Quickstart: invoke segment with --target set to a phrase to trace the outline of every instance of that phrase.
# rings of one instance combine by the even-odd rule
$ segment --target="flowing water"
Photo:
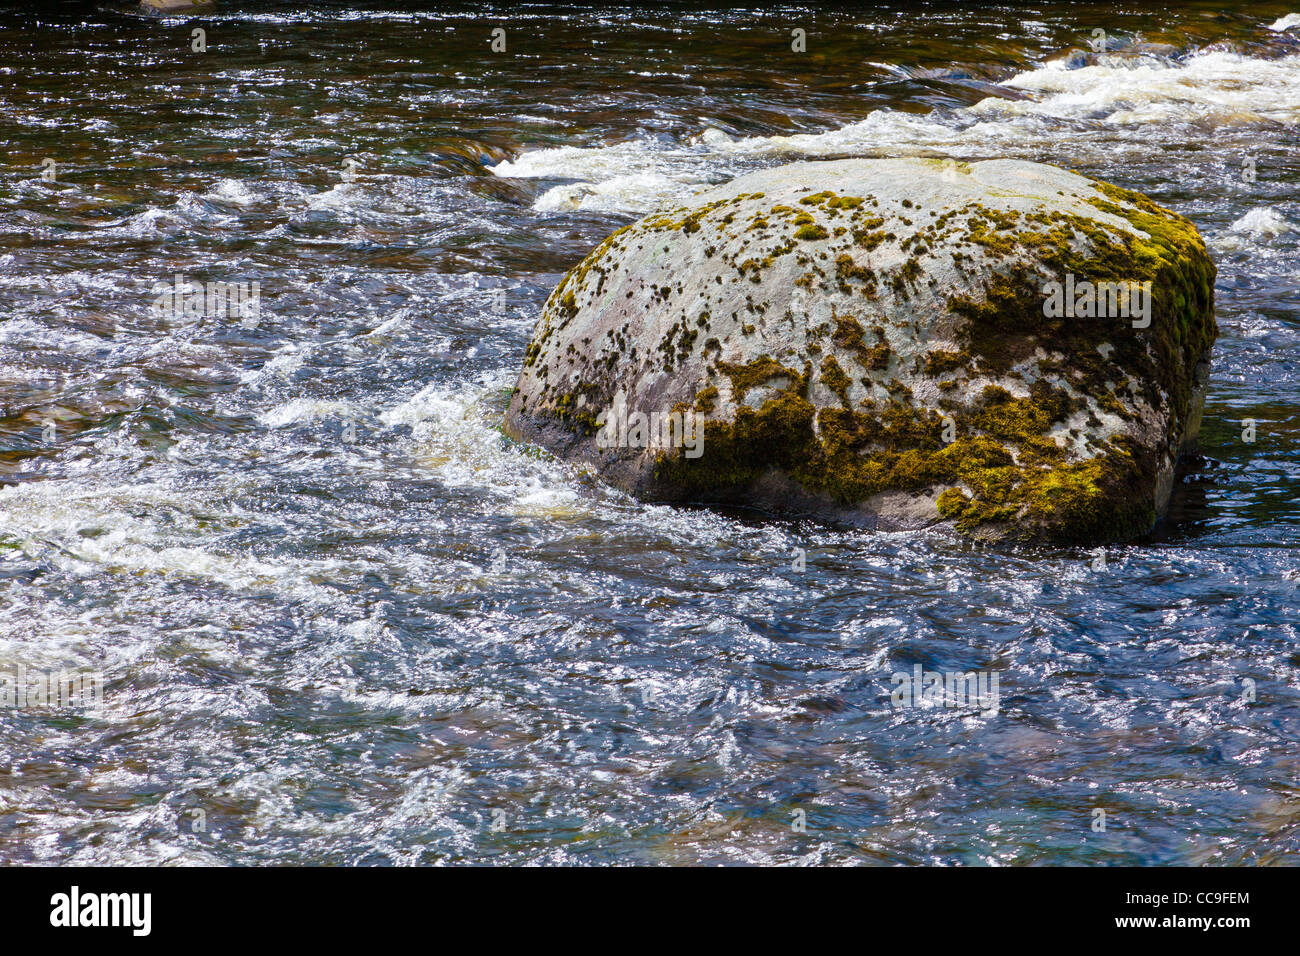
[[[0,861],[94,863],[1212,863],[1300,863],[1300,563],[1300,265],[1300,7],[1287,3],[1143,5],[868,6],[860,10],[439,7],[228,1],[202,20],[148,20],[108,4],[0,10],[0,676],[59,669],[103,676],[101,707],[0,707]],[[659,205],[756,168],[810,158],[901,155],[1032,158],[1143,191],[1197,223],[1218,262],[1218,341],[1201,451],[1182,476],[1169,518],[1145,541],[1104,550],[976,548],[942,532],[875,534],[745,514],[640,504],[501,434],[502,415],[538,310],[561,275],[610,232]],[[894,673],[996,675],[998,708],[892,705]],[[261,309],[253,321],[153,308],[178,273],[184,282],[258,282]]]

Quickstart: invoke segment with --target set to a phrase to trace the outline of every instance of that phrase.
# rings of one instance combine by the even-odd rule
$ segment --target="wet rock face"
[[[507,415],[506,430],[515,439],[536,443],[645,499],[748,505],[780,514],[817,516],[879,528],[902,529],[945,523],[976,538],[1092,542],[1125,540],[1148,530],[1167,505],[1178,455],[1195,442],[1215,337],[1212,263],[1193,225],[1142,196],[1050,166],[1025,162],[900,159],[803,163],[755,173],[698,195],[687,205],[644,218],[612,235],[565,277],[543,308]]]

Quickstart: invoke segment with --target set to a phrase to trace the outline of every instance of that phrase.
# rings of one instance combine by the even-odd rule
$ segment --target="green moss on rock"
[[[656,461],[655,479],[680,498],[742,501],[753,483],[775,471],[850,510],[882,491],[924,492],[935,497],[937,513],[968,535],[1082,541],[1131,537],[1151,527],[1157,478],[1177,454],[1178,430],[1172,427],[1163,447],[1133,441],[1143,403],[1155,421],[1186,421],[1192,399],[1195,367],[1218,335],[1213,316],[1214,267],[1194,226],[1139,194],[1098,182],[1089,202],[1097,217],[1057,208],[996,209],[979,202],[913,214],[922,224],[907,231],[862,208],[877,201],[824,190],[756,210],[738,209],[734,198],[674,209],[614,234],[568,275],[553,294],[524,360],[526,371],[546,383],[545,341],[600,295],[612,260],[628,243],[651,233],[680,232],[679,243],[704,230],[730,271],[718,279],[746,303],[692,320],[661,310],[653,328],[665,334],[647,344],[659,369],[671,371],[704,348],[693,408],[706,417],[703,458],[668,451]],[[577,354],[555,361],[535,414],[551,415],[589,434],[591,402],[615,385],[598,374],[627,367],[628,341],[621,332],[602,345],[602,365],[582,365]],[[1151,283],[1151,323],[1144,329],[1118,319],[1045,316],[1043,284],[1068,275],[1093,283]],[[770,302],[749,285],[769,281],[777,257],[792,254],[776,274],[799,289],[792,303],[764,314]],[[844,297],[813,319],[796,314],[816,294],[852,293],[869,319],[844,313]],[[949,312],[936,327],[950,348],[916,349],[915,338],[936,298]],[[630,290],[650,309],[682,302],[679,283]],[[930,257],[949,255],[956,269],[957,292],[936,295]],[[777,334],[776,357],[726,363],[720,356],[754,355],[754,335]],[[825,391],[808,392],[815,380],[838,400],[827,408]],[[797,244],[830,239],[825,248]]]
[[[810,223],[801,226],[794,233],[795,238],[802,240],[819,240],[828,238],[829,234],[823,225],[815,223]]]

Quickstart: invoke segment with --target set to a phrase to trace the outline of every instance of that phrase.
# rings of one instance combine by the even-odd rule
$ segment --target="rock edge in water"
[[[1018,161],[895,159],[800,163],[746,175],[617,231],[566,275],[544,306],[506,416],[507,434],[537,444],[646,500],[752,506],[781,515],[817,517],[884,529],[907,529],[945,523],[976,539],[1093,543],[1128,540],[1149,530],[1168,505],[1178,457],[1196,443],[1214,339],[1214,266],[1194,225],[1141,195],[1047,165]]]

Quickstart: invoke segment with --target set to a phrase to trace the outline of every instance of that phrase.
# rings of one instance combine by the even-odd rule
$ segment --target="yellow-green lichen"
[[[732,421],[707,421],[702,459],[667,452],[657,463],[661,481],[702,500],[745,500],[746,489],[772,469],[850,509],[881,490],[938,492],[937,510],[965,533],[1078,540],[1132,536],[1148,528],[1154,517],[1153,485],[1170,449],[1143,448],[1124,435],[1088,437],[1090,459],[1063,438],[1071,414],[1097,427],[1095,413],[1127,423],[1138,400],[1178,420],[1190,403],[1192,369],[1214,342],[1213,299],[1214,267],[1194,226],[1135,193],[1096,183],[1097,218],[1047,210],[1023,212],[991,209],[976,203],[935,216],[901,243],[912,256],[882,278],[906,296],[926,275],[917,257],[947,250],[960,273],[982,284],[947,301],[956,321],[953,351],[933,350],[907,362],[932,380],[959,371],[958,381],[938,381],[940,409],[919,407],[900,376],[883,326],[873,326],[874,345],[857,317],[832,313],[834,354],[811,344],[799,359],[802,371],[767,356],[741,365],[718,360],[728,343],[713,338],[711,372],[731,381]],[[1152,282],[1152,321],[1147,329],[1105,320],[1055,319],[1044,315],[1042,285],[1068,274],[1094,282]],[[841,233],[837,217],[852,231],[853,248],[870,250],[897,239],[880,216],[865,215],[864,200],[823,191],[740,221],[735,229],[764,229],[776,217],[793,226],[796,240],[827,240],[829,231],[808,209]],[[605,256],[636,236],[622,230],[571,272],[549,300],[541,332],[524,357],[527,368],[539,365],[540,343],[596,295],[605,281]],[[824,252],[797,252],[808,288],[860,290],[870,298],[882,276],[843,250],[847,237]],[[735,214],[717,203],[680,209],[632,228],[654,232],[675,229],[689,235]],[[659,343],[666,363],[686,358],[697,345],[683,317]],[[775,256],[799,247],[762,251],[763,237],[750,232],[754,254],[732,268],[756,282]],[[553,398],[554,414],[590,429],[577,401],[593,388],[580,385]],[[819,382],[836,395],[839,406],[818,410],[808,398],[814,365],[807,357],[816,357]],[[714,416],[724,402],[711,382],[696,393],[694,408]],[[999,380],[1020,394],[995,386],[957,400],[957,388],[974,377]],[[850,404],[853,381],[866,385],[866,399]],[[649,288],[655,306],[677,290]],[[745,403],[763,385],[761,408]],[[1020,373],[1032,367],[1039,375],[1032,385]],[[968,271],[982,262],[991,264],[993,273]],[[1118,217],[1138,231],[1130,232],[1105,217]],[[762,315],[762,301],[750,303],[749,312]],[[754,323],[743,322],[743,334],[754,335]],[[963,242],[975,258],[952,248]]]

